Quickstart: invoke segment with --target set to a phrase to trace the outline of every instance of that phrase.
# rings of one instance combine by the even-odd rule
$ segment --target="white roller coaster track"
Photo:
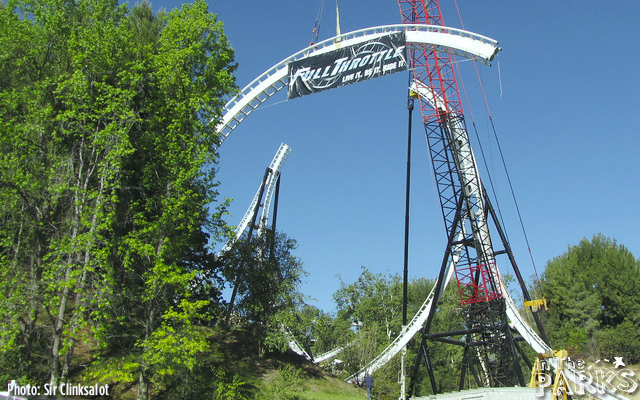
[[[221,122],[216,128],[221,144],[243,120],[269,98],[288,85],[288,64],[296,60],[325,53],[334,49],[336,42],[340,42],[342,47],[364,42],[394,32],[405,32],[407,45],[436,51],[445,52],[487,64],[491,61],[500,49],[495,40],[467,31],[439,26],[401,24],[374,27],[351,32],[317,43],[290,56],[263,73],[248,85],[225,105]],[[393,358],[418,332],[426,320],[429,311],[435,304],[432,291],[412,320],[402,331],[398,337],[377,357],[358,373],[347,379],[351,381],[360,381],[365,371],[373,372]],[[535,351],[541,354],[548,353],[551,349],[524,320],[506,289],[496,267],[496,271],[507,306],[507,314],[511,325]],[[598,398],[605,400],[625,400],[626,398],[597,383],[591,382],[582,374],[565,363],[564,374],[569,380],[584,387]],[[448,267],[444,286],[448,285],[454,270],[455,254],[454,259]],[[557,368],[558,359],[550,358],[548,363]],[[252,203],[251,210],[255,209],[256,204]]]
[[[258,227],[258,234],[261,235],[265,228],[268,222],[271,201],[280,172],[283,165],[291,150],[289,146],[285,144],[281,144],[272,161],[269,168],[270,172],[266,180],[261,183],[250,205],[239,224],[236,228],[232,237],[227,241],[218,254],[222,254],[230,249],[231,246],[244,234],[255,215],[260,198],[260,194],[266,192],[261,215]]]
[[[365,42],[395,32],[405,32],[408,47],[427,48],[449,53],[473,60],[488,64],[499,50],[495,40],[468,31],[438,26],[401,24],[372,27],[343,34],[318,43],[304,49],[286,58],[263,73],[248,85],[225,105],[221,122],[217,127],[221,144],[241,121],[273,95],[288,85],[289,81],[288,72],[288,64],[293,61],[325,53],[335,49],[336,42],[340,42],[340,46],[348,46]]]
[[[270,166],[270,172],[267,181],[265,194],[262,211],[259,223],[258,235],[261,236],[265,228],[267,227],[271,204],[277,183],[279,177],[281,173],[281,168],[289,154],[291,150],[289,146],[285,144],[281,144]]]
[[[282,326],[282,329],[287,337],[288,341],[288,345],[291,350],[295,353],[303,357],[309,361],[314,362],[313,358],[297,341],[292,333],[288,327]]]
[[[458,55],[462,57],[488,64],[499,50],[496,40],[467,31],[439,26],[400,24],[373,27],[355,31],[331,38],[308,47],[286,58],[255,79],[225,105],[221,122],[217,128],[221,144],[235,128],[252,112],[273,95],[288,85],[288,64],[296,60],[329,52],[334,49],[337,42],[342,46],[348,46],[368,41],[395,32],[405,32],[407,45],[419,48],[427,48]],[[264,189],[261,185],[243,218],[236,229],[233,237],[224,245],[219,254],[225,252],[246,230],[254,216],[260,193]],[[406,328],[412,335],[400,335],[409,341],[421,327],[427,315],[424,311],[431,303],[433,293],[427,299],[412,321]],[[282,145],[270,167],[274,170],[278,170],[290,151],[287,145],[286,152],[282,151]],[[348,346],[344,346],[330,351],[318,357],[319,362],[334,356]],[[377,361],[381,366],[390,360],[383,357]],[[265,202],[265,208],[270,207],[270,194]],[[447,276],[447,283],[451,276],[450,272]],[[284,155],[277,163],[280,154]],[[299,347],[296,343],[292,348]],[[266,192],[271,193],[271,187]]]
[[[289,348],[295,353],[299,355],[304,357],[315,364],[318,364],[337,355],[342,351],[347,348],[353,345],[353,342],[321,354],[315,357],[309,354],[299,343],[295,338],[289,328],[283,327],[283,330],[287,336]]]
[[[352,346],[354,344],[353,342],[346,345],[329,351],[319,355],[315,357],[313,362],[316,364],[320,363],[337,355],[342,351]]]
[[[399,353],[420,330],[425,323],[427,319],[432,306],[438,302],[434,302],[436,283],[433,287],[427,298],[413,318],[402,330],[393,342],[375,358],[360,370],[345,380],[350,383],[362,382],[365,373],[373,373],[383,366]],[[443,291],[449,283],[454,272],[453,261],[448,266],[445,275]]]

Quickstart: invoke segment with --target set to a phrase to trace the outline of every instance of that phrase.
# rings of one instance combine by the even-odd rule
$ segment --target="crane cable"
[[[310,42],[309,46],[311,46],[318,41],[320,28],[324,5],[324,0],[321,0],[314,26],[312,33],[312,38]]]
[[[478,130],[475,119],[473,115],[469,101],[464,84],[463,80],[459,78],[460,85],[461,85],[468,111],[470,116],[476,139],[477,140],[485,169],[487,172],[487,176],[489,180],[489,185],[494,198],[496,203],[496,208],[499,216],[500,222],[504,227],[505,225],[504,220],[499,203],[498,197],[496,193],[495,186],[493,182],[492,175],[489,170],[487,159],[485,155],[485,151],[479,136]],[[459,69],[458,65],[456,63],[456,71],[458,76],[461,77],[462,76]],[[508,235],[505,228],[505,233],[508,241]]]
[[[321,22],[324,6],[324,0],[321,1],[312,32],[312,38],[309,44],[311,47],[314,43],[318,42]],[[339,7],[339,0],[336,0],[336,44],[339,48],[339,43],[341,40],[340,36],[341,36],[340,18]]]
[[[476,63],[473,62],[474,67],[485,105],[496,143],[498,148],[502,163],[509,186],[519,220],[529,254],[533,267],[537,285],[541,291],[539,274],[538,274],[527,233],[524,225],[519,207],[504,157],[490,110],[482,81]],[[461,25],[462,29],[465,29],[458,5],[457,0],[453,0],[455,5]],[[482,150],[482,146],[480,146],[483,157],[483,161],[486,168],[486,160],[484,160],[484,154]],[[474,119],[471,113],[474,130],[476,127]],[[464,85],[462,84],[464,93],[466,99],[466,93],[464,90]],[[502,94],[502,83],[500,87]],[[490,178],[490,184],[492,184]]]

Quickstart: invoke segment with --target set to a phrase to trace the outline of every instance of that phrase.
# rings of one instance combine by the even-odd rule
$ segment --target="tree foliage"
[[[550,310],[543,315],[555,347],[564,347],[598,357],[603,356],[624,356],[635,361],[640,361],[638,329],[640,325],[640,261],[635,259],[628,249],[614,240],[598,234],[590,240],[584,239],[577,245],[569,247],[568,251],[552,260],[548,263],[542,279],[541,290],[550,302]]]
[[[122,381],[139,381],[139,399],[148,397],[151,382],[159,384],[177,368],[193,369],[194,355],[205,347],[203,335],[194,324],[204,311],[219,300],[214,289],[208,299],[192,297],[190,287],[199,274],[219,275],[207,245],[223,233],[224,202],[210,216],[209,205],[217,200],[214,168],[216,143],[215,126],[226,96],[234,91],[233,52],[215,15],[208,12],[206,3],[202,0],[167,13],[154,14],[147,2],[130,9],[114,0],[10,0],[0,10],[0,270],[2,297],[0,304],[0,345],[3,349],[1,375],[41,381],[46,375],[53,385],[67,377],[78,362],[74,350],[80,343],[97,343],[96,352],[87,359],[106,354],[116,344],[122,353],[103,365],[116,367]]]
[[[363,266],[360,276],[351,285],[343,282],[334,295],[337,307],[336,321],[343,321],[341,325],[345,326],[344,320],[353,326],[350,340],[352,345],[341,353],[339,357],[344,361],[346,374],[355,373],[375,357],[396,338],[402,328],[402,280],[397,274],[373,273]],[[451,362],[462,358],[462,349],[457,346],[434,342],[429,342],[429,355],[433,365],[439,392],[458,390],[459,365]],[[458,295],[455,285],[450,285],[441,298],[431,328],[431,332],[445,332],[463,329],[463,318]],[[433,287],[434,282],[423,278],[415,278],[408,283],[408,317],[412,317],[422,305]],[[390,396],[398,392],[397,373],[400,368],[400,357],[398,356],[375,374],[377,390]],[[420,340],[420,336],[408,344],[406,366],[410,370],[415,361]],[[418,378],[418,393],[431,393],[431,387],[423,367]]]
[[[402,323],[401,319],[402,303],[402,286],[400,277],[396,275],[374,274],[362,266],[362,273],[353,284],[348,285],[342,281],[340,287],[334,295],[338,311],[338,318],[351,320],[355,324],[359,326],[376,326],[381,325],[388,340],[393,338],[395,333],[397,334]]]
[[[235,297],[230,305],[229,312],[237,323],[245,324],[250,327],[259,346],[260,355],[271,349],[286,349],[288,344],[284,328],[295,325],[294,311],[302,304],[302,298],[297,288],[304,273],[301,261],[291,253],[297,248],[297,242],[283,234],[265,230],[261,234],[237,240],[230,250],[223,255],[221,262],[224,266],[225,276],[228,282],[232,282]]]

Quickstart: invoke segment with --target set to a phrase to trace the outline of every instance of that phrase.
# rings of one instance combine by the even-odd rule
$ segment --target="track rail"
[[[221,144],[237,126],[251,113],[272,96],[289,84],[288,69],[288,64],[293,61],[326,53],[334,50],[337,42],[342,46],[348,46],[365,42],[395,32],[405,32],[408,47],[423,48],[457,55],[469,59],[488,64],[500,49],[496,40],[467,31],[439,26],[423,25],[400,24],[373,27],[354,31],[334,37],[305,48],[286,58],[263,73],[243,89],[225,105],[222,119],[216,130]]]
[[[262,181],[251,203],[234,232],[233,236],[229,239],[218,253],[218,255],[222,254],[228,251],[231,247],[246,231],[257,212],[261,198],[261,194],[265,188],[267,194],[263,203],[263,207],[261,217],[259,221],[259,234],[261,234],[266,227],[269,216],[270,205],[273,194],[281,169],[291,150],[289,146],[283,143],[276,152],[268,170],[269,172],[267,179]]]
[[[353,342],[346,345],[329,351],[319,355],[318,356],[314,358],[313,362],[316,364],[320,363],[337,355],[342,351],[349,347],[353,345]]]
[[[309,361],[316,363],[314,359],[297,341],[292,333],[288,327],[282,326],[282,329],[287,337],[288,343],[289,348],[295,353],[302,356]]]
[[[399,353],[421,329],[425,323],[432,307],[436,306],[439,299],[435,299],[435,290],[438,282],[435,282],[433,287],[426,299],[420,308],[409,323],[405,326],[397,337],[375,358],[357,372],[346,379],[345,381],[351,383],[356,383],[361,382],[364,377],[365,373],[373,373],[383,366]],[[449,264],[445,273],[442,294],[444,290],[450,282],[455,270],[455,264],[459,257],[459,251],[454,251],[452,260]]]
[[[281,144],[269,167],[270,173],[267,180],[266,187],[265,198],[263,204],[262,212],[260,217],[258,235],[261,236],[266,228],[267,227],[270,211],[272,201],[279,177],[281,173],[281,168],[285,162],[291,150],[289,146],[285,144]]]

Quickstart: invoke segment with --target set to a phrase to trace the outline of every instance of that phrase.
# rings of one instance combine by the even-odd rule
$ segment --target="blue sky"
[[[637,153],[640,146],[640,90],[637,49],[640,38],[640,2],[625,0],[605,4],[594,1],[505,1],[457,0],[465,29],[499,40],[502,50],[491,66],[477,65],[539,274],[547,261],[565,252],[569,246],[600,232],[629,247],[637,259],[640,255]],[[282,171],[278,228],[300,243],[295,255],[300,257],[308,274],[301,288],[311,304],[333,312],[332,296],[342,280],[353,283],[364,265],[375,273],[401,273],[403,262],[407,113],[406,104],[408,73],[401,73],[289,101],[284,90],[247,118],[220,147],[219,179],[221,195],[234,199],[229,224],[239,223],[280,143],[286,143],[293,149]],[[264,71],[309,44],[320,1],[271,0],[266,1],[209,1],[210,11],[217,14],[236,53],[238,86],[243,87]],[[409,275],[435,279],[442,259],[446,239],[423,130],[414,112]],[[480,172],[488,185],[487,168],[496,186],[497,199],[514,252],[524,276],[530,278],[534,271],[502,166],[476,75],[471,62],[460,62],[461,73],[471,108],[463,101],[476,158],[482,158],[471,124],[471,112],[488,162]],[[401,22],[396,0],[342,0],[340,6],[341,32]],[[326,0],[320,28],[320,40],[335,36],[335,2]],[[462,28],[453,0],[440,0],[447,26]],[[179,2],[165,0],[152,2],[154,9],[179,7]],[[510,272],[505,260],[499,260],[502,272]]]

